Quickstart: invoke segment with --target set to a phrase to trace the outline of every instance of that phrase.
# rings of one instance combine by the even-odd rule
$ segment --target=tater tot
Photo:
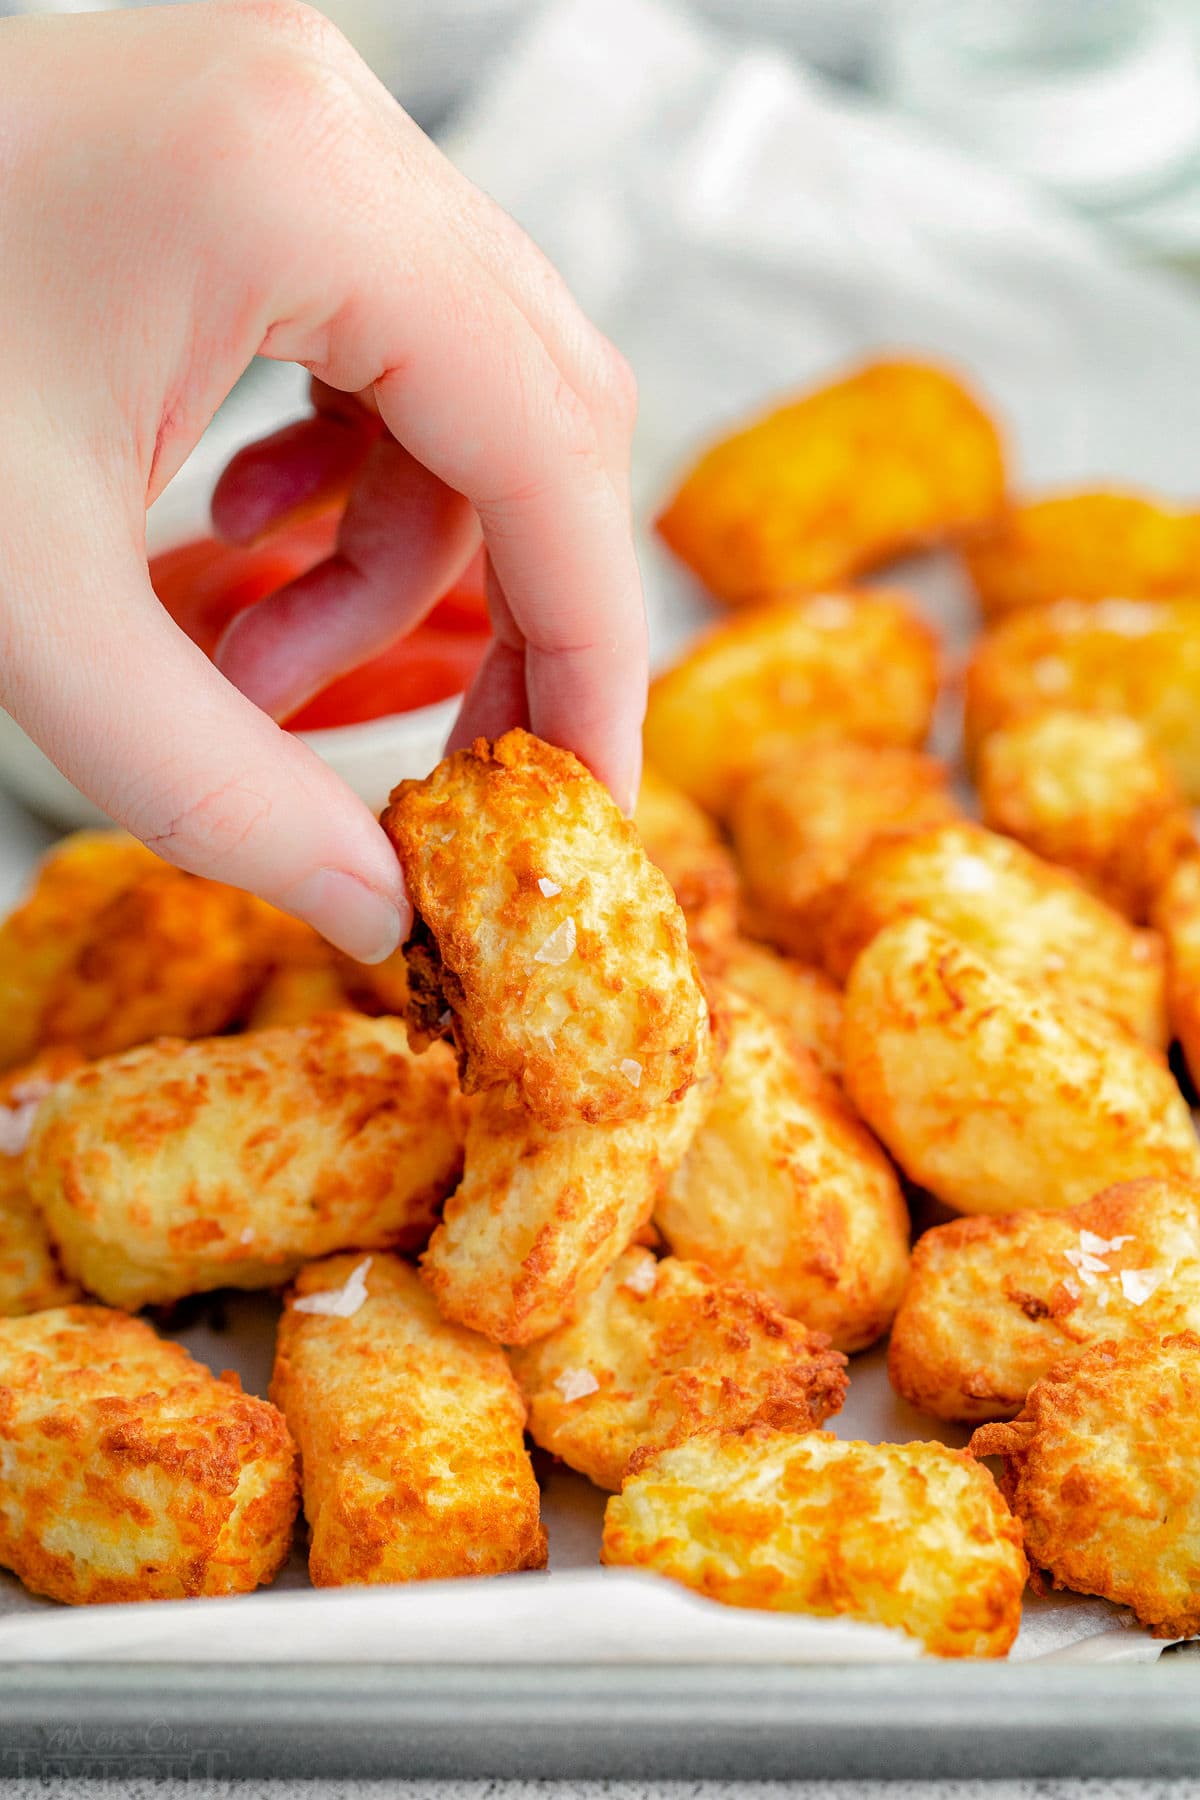
[[[899,1300],[907,1271],[909,1220],[895,1175],[887,1159],[810,1056],[766,1012],[726,988],[715,993],[726,1048],[710,1091],[702,1124],[682,1162],[667,1182],[654,1218],[675,1254],[708,1265],[719,1278],[739,1281],[769,1296],[784,1313],[823,1333],[843,1352],[863,1349],[886,1331]]]
[[[974,760],[983,741],[995,729],[1048,704],[1074,711],[1123,714],[1138,720],[1170,762],[1189,802],[1200,803],[1200,598],[1155,602],[1102,600],[1090,605],[1068,600],[1022,612],[1003,621],[976,646],[966,677],[966,734],[968,753]]]
[[[323,1013],[341,1010],[355,1010],[331,959],[327,964],[283,964],[272,971],[256,997],[247,1022],[249,1029],[258,1030],[304,1023]]]
[[[990,734],[979,748],[977,779],[983,819],[987,825],[1016,839],[1048,861],[1068,868],[1102,899],[1137,922],[1146,920],[1157,894],[1182,854],[1195,842],[1191,818],[1170,763],[1134,718],[1048,709],[1014,721]]]
[[[43,1219],[28,1194],[23,1154],[38,1106],[56,1083],[79,1068],[82,1058],[64,1046],[45,1050],[31,1063],[0,1077],[0,1316],[11,1317],[68,1304],[80,1298],[80,1288],[62,1274]]]
[[[402,1021],[329,1014],[309,1024],[187,1044],[167,1039],[97,1063],[60,1082],[39,1108],[26,1156],[26,1177],[68,1273],[108,1303],[132,1309],[221,1286],[252,1288],[278,1284],[307,1259],[347,1246],[418,1248],[431,1232],[438,1204],[456,1181],[461,1164],[463,1127],[451,1056],[443,1050],[420,1059],[410,1053]]]
[[[1117,1179],[1200,1175],[1200,1151],[1188,1109],[1163,1059],[1102,1016],[1002,974],[989,960],[924,919],[908,918],[887,926],[858,958],[845,993],[845,1084],[852,1102],[909,1176],[956,1210],[967,1213],[1063,1210],[1080,1204]]]
[[[629,1458],[679,1444],[707,1427],[739,1428],[760,1422],[785,1431],[811,1431],[840,1409],[847,1386],[844,1357],[828,1348],[828,1339],[785,1317],[765,1297],[737,1284],[721,1282],[702,1266],[669,1256],[658,1262],[648,1250],[632,1247],[623,1254],[575,1317],[558,1331],[513,1355],[513,1368],[530,1406],[529,1428],[534,1441],[603,1488],[618,1489]]]
[[[491,745],[484,739],[447,757],[425,781],[405,781],[395,791],[381,821],[397,850],[419,921],[407,951],[411,994],[407,1017],[415,1045],[449,1035],[459,1051],[465,1092],[514,1082],[526,1107],[548,1126],[642,1119],[685,1091],[695,1076],[698,1051],[696,1020],[701,997],[682,914],[664,874],[646,857],[636,830],[605,790],[573,755],[514,729]]]
[[[1035,1380],[1098,1339],[1200,1328],[1200,1188],[1189,1182],[1148,1180],[1120,1184],[1081,1206],[1059,1213],[1022,1212],[991,1218],[960,1219],[927,1231],[914,1246],[910,1279],[893,1326],[889,1349],[889,1373],[894,1389],[919,1409],[944,1419],[976,1422],[1015,1416]]]
[[[724,941],[736,928],[738,878],[733,856],[712,820],[685,794],[648,765],[644,767],[633,820],[650,860],[664,872],[682,909],[692,947]]]
[[[1194,1087],[1200,1079],[1200,851],[1182,858],[1157,896],[1151,918],[1162,933],[1166,944],[1168,973],[1167,985],[1168,1011],[1172,1031],[1181,1044]]]
[[[891,590],[781,598],[753,609],[707,632],[651,684],[644,736],[646,749],[658,769],[703,808],[718,817],[727,815],[736,788],[746,774],[802,741],[834,736],[885,746],[918,747],[927,736],[937,692],[938,656],[935,634],[913,613],[906,597]]]
[[[582,1303],[629,1242],[648,1221],[667,1175],[679,1163],[700,1122],[706,1085],[703,1077],[681,1097],[648,1117],[602,1126],[545,1127],[522,1106],[514,1088],[491,1090],[471,1104],[462,1183],[450,1198],[423,1259],[423,1274],[444,1315],[501,1343],[522,1344],[557,1329]],[[699,1029],[708,1033],[706,1013]]]
[[[1016,610],[1064,599],[1091,601],[1117,596],[1137,600],[1200,594],[1200,518],[1141,495],[1106,490],[1062,494],[1009,507],[969,537],[964,547],[966,565],[985,617],[997,618]]]
[[[524,1440],[525,1407],[502,1351],[470,1332],[443,1321],[414,1270],[392,1255],[341,1255],[301,1270],[281,1320],[271,1392],[300,1445],[305,1513],[311,1529],[309,1576],[316,1587],[438,1579],[540,1568],[546,1563],[546,1538],[539,1518],[540,1496]]]
[[[839,380],[769,413],[710,448],[690,471],[656,523],[664,540],[714,594],[735,605],[787,586],[810,590],[841,581],[908,551],[944,540],[993,516],[1002,504],[1005,484],[1003,453],[996,426],[975,397],[948,371],[921,361],[869,361]]]
[[[743,1433],[709,1433],[653,1454],[606,1505],[602,1561],[654,1570],[725,1604],[823,1616],[846,1616],[905,1631],[937,1656],[1004,1657],[1018,1632],[1027,1569],[1019,1531],[990,1475],[964,1453],[936,1443],[880,1444],[839,1440],[827,1434],[788,1435],[757,1426]]]
[[[715,978],[752,1001],[785,1026],[804,1048],[810,1051],[823,1073],[836,1080],[841,1078],[842,997],[839,989],[823,971],[741,936],[724,938],[719,946],[701,947],[701,967],[706,979]]]
[[[1200,1633],[1200,1338],[1190,1331],[1160,1338],[1147,1336],[1096,1344],[1081,1357],[1057,1367],[1035,1384],[1017,1421],[980,1427],[971,1441],[971,1454],[1004,1458],[1001,1488],[1022,1526],[1029,1562],[1048,1573],[1051,1585],[1100,1596],[1130,1609],[1154,1637],[1173,1639]]]
[[[873,846],[858,862],[844,885],[839,911],[825,936],[825,964],[835,979],[846,980],[858,954],[888,922],[911,915],[926,918],[990,961],[999,972],[1032,982],[1051,996],[1097,1009],[1158,1049],[1167,1045],[1165,948],[1157,932],[1142,931],[1089,892],[1075,878],[1045,862],[1014,841],[965,820]]]
[[[242,1594],[272,1580],[289,1553],[298,1495],[295,1449],[283,1418],[273,1405],[243,1393],[234,1374],[216,1378],[177,1344],[161,1340],[147,1323],[103,1307],[78,1305],[0,1321],[0,1447],[5,1475],[0,1487],[0,1560],[33,1591],[73,1605]]]
[[[949,771],[943,763],[915,751],[835,739],[792,748],[746,778],[733,798],[729,825],[746,894],[746,920],[756,934],[797,957],[819,960],[828,924],[837,915],[846,878],[862,854],[873,844],[958,818],[961,810],[949,788]]]
[[[175,870],[134,840],[116,832],[80,832],[52,850],[40,866],[28,898],[0,926],[0,989],[6,997],[0,1027],[0,1068],[24,1062],[46,1044],[71,1044],[90,1057],[105,1055],[162,1034],[192,1037],[219,1031],[244,1014],[270,960],[265,920],[272,911],[246,893]]]

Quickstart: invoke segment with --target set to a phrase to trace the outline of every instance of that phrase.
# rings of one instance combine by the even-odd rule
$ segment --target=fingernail
[[[398,948],[407,923],[396,904],[341,870],[322,868],[295,884],[278,902],[285,910],[299,916],[336,947],[363,964],[382,962]]]

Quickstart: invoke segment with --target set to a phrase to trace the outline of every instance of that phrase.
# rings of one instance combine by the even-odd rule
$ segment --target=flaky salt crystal
[[[1148,1269],[1137,1269],[1120,1271],[1120,1280],[1124,1298],[1138,1307],[1145,1303],[1162,1284],[1166,1272],[1162,1270]]]
[[[1091,1256],[1101,1257],[1118,1250],[1135,1239],[1129,1234],[1110,1239],[1105,1239],[1089,1231],[1080,1229],[1079,1238],[1081,1250]]]
[[[247,1226],[240,1234],[239,1239],[239,1243],[243,1245],[248,1245],[253,1242],[256,1234],[253,1227]]]
[[[632,1058],[623,1058],[618,1066],[619,1071],[626,1080],[635,1088],[639,1087],[643,1072],[641,1063]]]
[[[647,1295],[655,1288],[657,1277],[657,1262],[651,1257],[639,1263],[621,1285],[642,1298]]]
[[[34,1098],[14,1107],[0,1107],[0,1153],[12,1156],[20,1155],[26,1148],[40,1101]]]
[[[307,1295],[295,1301],[294,1309],[299,1312],[345,1318],[353,1317],[367,1300],[366,1279],[373,1257],[367,1257],[352,1270],[343,1287]]]
[[[537,884],[543,896],[549,898],[561,894],[562,890],[561,885],[546,877],[541,877]]]
[[[576,928],[574,918],[569,915],[551,934],[534,955],[534,960],[539,963],[555,966],[560,966],[569,961],[576,949]]]
[[[553,1381],[564,1402],[570,1403],[591,1395],[599,1390],[599,1382],[589,1369],[566,1369]]]
[[[1094,1275],[1110,1273],[1107,1262],[1084,1249],[1068,1249],[1063,1252],[1064,1257],[1082,1276],[1088,1274]]]

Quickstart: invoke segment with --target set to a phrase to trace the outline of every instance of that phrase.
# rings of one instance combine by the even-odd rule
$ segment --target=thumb
[[[411,915],[396,857],[371,813],[321,760],[238,693],[174,624],[153,594],[136,527],[110,493],[88,492],[75,480],[65,509],[59,486],[51,519],[46,518],[45,484],[9,488],[4,511],[5,554],[0,571],[0,624],[5,652],[0,677],[0,702],[78,788],[165,859],[189,871],[245,888],[300,918],[353,958],[372,963],[390,954],[408,931]]]

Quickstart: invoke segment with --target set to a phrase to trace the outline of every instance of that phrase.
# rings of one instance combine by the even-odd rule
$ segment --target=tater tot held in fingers
[[[222,1286],[257,1288],[283,1282],[306,1260],[346,1246],[418,1248],[428,1239],[439,1206],[461,1169],[463,1122],[451,1056],[442,1048],[421,1059],[411,1054],[401,1020],[329,1014],[312,1023],[187,1044],[167,1039],[94,1064],[56,1086],[39,1110],[26,1156],[27,1181],[68,1272],[105,1301],[131,1309]]]
[[[725,817],[743,776],[803,741],[832,737],[850,738],[869,744],[919,748],[928,732],[938,691],[937,637],[913,610],[908,596],[887,590],[777,597],[707,631],[652,682],[644,729],[645,752],[659,770],[709,813]]]
[[[676,1256],[706,1264],[720,1279],[738,1281],[768,1296],[784,1313],[827,1335],[837,1349],[854,1352],[871,1344],[889,1327],[907,1273],[909,1220],[894,1171],[883,1152],[812,1058],[783,1027],[751,1001],[711,985],[723,1052],[706,1098],[703,1119],[681,1164],[666,1182],[654,1220]]]
[[[891,1332],[888,1368],[893,1387],[915,1407],[942,1419],[975,1422],[1011,1417],[1019,1411],[1031,1386],[1055,1365],[1083,1352],[1096,1340],[1200,1328],[1200,1186],[1185,1181],[1148,1179],[1117,1185],[1079,1207],[1060,1213],[1028,1212],[953,1221],[926,1232],[914,1247],[910,1278]]]
[[[308,1265],[289,1295],[281,1323],[271,1392],[294,1432],[301,1453],[305,1512],[311,1529],[310,1574],[315,1586],[399,1582],[492,1574],[544,1567],[547,1541],[539,1519],[540,1496],[524,1441],[525,1407],[502,1351],[474,1334],[444,1321],[413,1269],[393,1256],[351,1254]]]
[[[0,1487],[0,1560],[33,1591],[72,1604],[171,1599],[244,1593],[272,1580],[289,1553],[298,1496],[295,1449],[281,1413],[265,1401],[243,1394],[235,1376],[215,1377],[180,1346],[159,1339],[148,1324],[102,1307],[79,1305],[0,1322],[0,1447],[5,1475]]]
[[[514,1083],[526,1107],[548,1126],[640,1119],[687,1090],[695,1075],[699,1051],[696,1023],[701,998],[682,914],[665,876],[648,859],[637,833],[602,786],[575,757],[517,729],[491,744],[484,739],[445,758],[429,778],[397,787],[382,820],[398,853],[419,922],[407,951],[411,996],[407,1016],[415,1045],[450,1036],[458,1048],[465,1092]]]
[[[972,1437],[971,1454],[1003,1458],[1002,1490],[1021,1525],[1030,1564],[1045,1571],[1051,1585],[1097,1595],[1130,1609],[1154,1637],[1170,1639],[1200,1635],[1200,1335],[1187,1331],[1167,1336],[1148,1335],[1097,1343],[1082,1357],[1054,1368],[1031,1389],[1022,1414],[1011,1423],[982,1426]]]
[[[656,1571],[725,1604],[823,1616],[845,1616],[906,1631],[936,1656],[1003,1657],[1016,1637],[1027,1570],[1019,1528],[985,1469],[939,1443],[879,1444],[840,1440],[823,1433],[791,1435],[756,1426],[744,1432],[708,1433],[654,1454],[630,1475],[606,1508],[602,1561]]]
[[[990,960],[922,918],[906,918],[885,927],[864,950],[853,968],[845,997],[845,1084],[852,1102],[910,1178],[959,1212],[1060,1211],[1082,1203],[1113,1181],[1148,1176],[1200,1176],[1200,1150],[1189,1111],[1164,1060],[1100,1014],[1002,974]]]
[[[911,550],[944,540],[993,516],[1002,504],[1005,482],[1003,453],[996,426],[977,400],[951,372],[925,362],[872,361],[830,384],[769,413],[710,448],[692,468],[656,523],[662,538],[716,596],[736,605],[788,587],[811,590],[839,582]]]
[[[828,1339],[783,1316],[767,1298],[737,1284],[720,1281],[702,1266],[634,1247],[624,1252],[574,1319],[555,1333],[513,1354],[513,1369],[530,1405],[530,1432],[536,1442],[602,1487],[617,1490],[629,1460],[681,1443],[706,1427],[738,1428],[759,1422],[786,1431],[811,1431],[840,1409],[847,1386],[844,1357],[828,1348]]]
[[[1008,838],[965,820],[874,845],[861,857],[846,880],[839,907],[825,934],[825,962],[834,979],[846,980],[860,951],[894,918],[925,917],[986,958],[1000,972],[1035,984],[1047,993],[1097,1009],[1160,1050],[1167,1046],[1164,947],[1158,933],[1137,930],[1067,873],[1048,864]]]

